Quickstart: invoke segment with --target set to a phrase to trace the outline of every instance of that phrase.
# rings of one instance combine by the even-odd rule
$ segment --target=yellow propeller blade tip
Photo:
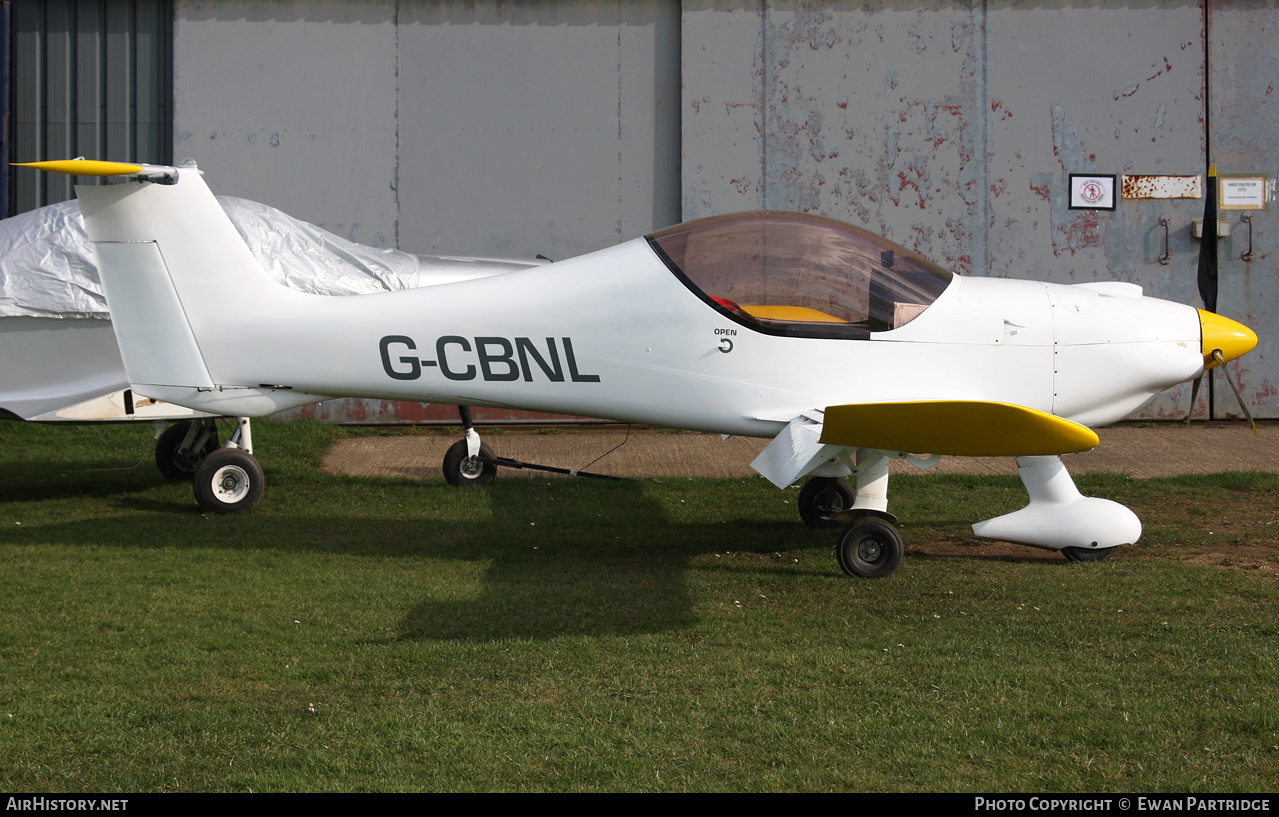
[[[111,176],[130,175],[144,171],[143,165],[80,159],[71,160],[57,160],[26,163],[14,163],[14,166],[30,167],[43,170],[71,175],[104,177]]]

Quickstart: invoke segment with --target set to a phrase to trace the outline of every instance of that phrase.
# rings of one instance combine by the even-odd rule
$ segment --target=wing
[[[1048,413],[1015,404],[981,401],[919,401],[906,402],[837,405],[826,408],[820,442],[826,444],[958,456],[1019,456],[1052,455],[1088,451],[1100,442],[1095,432],[1084,426]]]

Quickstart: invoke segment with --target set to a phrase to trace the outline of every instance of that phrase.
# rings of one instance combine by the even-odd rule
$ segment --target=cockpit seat
[[[753,305],[743,305],[739,307],[750,316],[763,320],[794,322],[827,323],[848,323],[837,317],[821,311],[807,307],[797,306]]]

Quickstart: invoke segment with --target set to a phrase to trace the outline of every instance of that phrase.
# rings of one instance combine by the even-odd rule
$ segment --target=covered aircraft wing
[[[947,400],[837,405],[826,408],[820,442],[826,444],[958,456],[1019,456],[1054,455],[1087,451],[1098,445],[1099,439],[1092,429],[1045,412],[1014,404],[982,401]]]

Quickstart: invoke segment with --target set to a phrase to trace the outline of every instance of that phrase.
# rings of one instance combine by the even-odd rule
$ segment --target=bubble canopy
[[[736,322],[765,333],[805,337],[868,338],[871,333],[897,329],[917,317],[942,294],[954,275],[915,253],[863,229],[819,216],[781,211],[758,211],[711,217],[670,227],[647,236],[650,244],[671,270],[699,297]]]

